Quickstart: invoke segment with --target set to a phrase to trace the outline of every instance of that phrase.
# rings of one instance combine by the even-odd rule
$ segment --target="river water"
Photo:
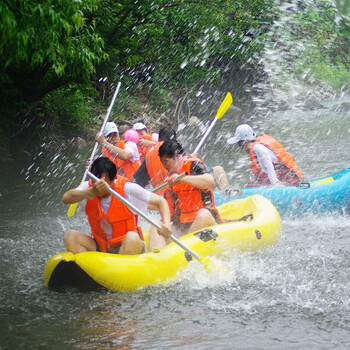
[[[46,263],[52,255],[64,250],[63,233],[70,228],[89,230],[83,213],[79,212],[72,218],[68,219],[65,206],[59,202],[63,192],[71,187],[79,184],[88,150],[82,153],[66,148],[53,149],[45,144],[29,158],[1,164],[0,179],[0,242],[1,246],[0,267],[0,349],[245,349],[350,349],[350,217],[332,214],[299,218],[282,217],[283,229],[281,239],[275,246],[253,254],[234,252],[225,258],[224,264],[235,271],[237,278],[220,278],[210,275],[196,262],[190,263],[188,268],[175,279],[167,284],[129,293],[121,293],[108,291],[50,290],[43,285],[43,274]],[[248,115],[234,117],[229,111],[215,128],[201,151],[201,155],[209,165],[223,165],[228,174],[232,187],[242,186],[248,179],[249,161],[247,155],[226,144],[225,140],[239,123],[248,121],[258,133],[265,132],[277,138],[297,160],[306,179],[320,178],[350,166],[350,106],[350,96],[326,94],[313,103],[290,103],[287,108],[278,108],[256,117]],[[189,150],[197,143],[188,141],[190,134],[180,137]],[[212,117],[207,116],[206,123],[210,122]],[[259,100],[256,104],[259,112]]]
[[[348,349],[350,345],[349,291],[350,287],[350,220],[349,216],[333,215],[313,216],[296,219],[283,218],[283,232],[278,244],[266,250],[254,254],[233,252],[223,263],[236,271],[237,279],[221,279],[208,275],[200,265],[194,262],[180,275],[168,284],[129,293],[121,293],[106,291],[81,291],[70,289],[58,292],[45,288],[43,281],[44,266],[50,257],[64,249],[62,238],[65,230],[72,227],[88,229],[83,213],[77,212],[73,219],[68,219],[65,206],[60,203],[62,192],[79,183],[86,154],[66,149],[49,150],[44,144],[41,151],[27,161],[2,163],[0,207],[1,277],[0,349],[147,349],[151,348],[208,349]],[[276,136],[296,158],[307,179],[325,176],[349,166],[350,122],[346,108],[350,103],[350,96],[324,99],[321,106],[310,110],[297,106],[288,110],[274,112],[265,119],[249,120],[259,133],[263,131]],[[225,165],[232,186],[242,185],[247,178],[249,164],[247,155],[225,145],[225,138],[241,120],[231,118],[228,113],[210,136],[211,140],[203,149],[204,157],[208,163]]]

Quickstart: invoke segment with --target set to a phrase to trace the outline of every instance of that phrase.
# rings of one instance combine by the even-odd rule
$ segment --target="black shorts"
[[[114,247],[108,251],[106,252],[108,253],[115,254],[119,254],[119,252],[121,245],[117,245],[119,246]],[[144,254],[146,250],[145,247],[145,242],[143,241],[141,241],[142,245],[142,250],[141,255],[143,252]],[[98,245],[95,239],[94,239],[96,246],[96,251],[100,252],[99,246]]]

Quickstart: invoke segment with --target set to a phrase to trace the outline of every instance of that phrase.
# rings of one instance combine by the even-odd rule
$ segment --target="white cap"
[[[107,122],[103,131],[103,135],[106,137],[110,134],[115,132],[118,133],[119,133],[119,131],[117,125],[113,122]]]
[[[247,124],[240,124],[236,129],[234,136],[233,136],[226,140],[228,144],[234,144],[240,141],[244,141],[247,140],[251,141],[256,139],[256,135],[252,128]]]
[[[147,128],[142,122],[138,122],[134,124],[132,128],[135,130],[140,130],[147,129]]]

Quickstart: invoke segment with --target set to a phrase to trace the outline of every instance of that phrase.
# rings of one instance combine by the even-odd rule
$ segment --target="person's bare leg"
[[[212,169],[215,182],[215,183],[221,192],[224,193],[225,191],[225,190],[229,189],[229,184],[227,176],[225,171],[222,166],[214,166]]]
[[[95,251],[97,250],[96,243],[93,238],[80,231],[74,230],[70,230],[65,233],[64,239],[64,243],[67,250],[75,254],[84,252],[89,251]]]
[[[119,254],[126,255],[142,254],[142,242],[140,237],[138,233],[134,231],[128,231],[126,235],[122,242],[121,246],[119,250]]]
[[[150,229],[150,234],[149,251],[151,252],[156,248],[160,249],[160,248],[164,247],[167,243],[166,239],[163,236],[159,235],[157,230],[155,227],[151,226]]]
[[[188,231],[188,232],[192,232],[200,230],[207,227],[215,225],[215,220],[213,216],[210,212],[210,211],[204,208],[203,208],[198,211],[196,218],[190,227]]]

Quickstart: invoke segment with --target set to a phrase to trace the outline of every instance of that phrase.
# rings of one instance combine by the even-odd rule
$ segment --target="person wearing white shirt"
[[[142,232],[137,223],[137,216],[133,213],[120,201],[108,192],[108,187],[113,187],[115,191],[122,195],[130,203],[141,211],[145,213],[147,209],[157,210],[160,214],[162,219],[161,228],[159,232],[168,237],[172,234],[170,223],[170,213],[168,205],[164,198],[148,191],[136,184],[128,182],[128,180],[118,176],[116,179],[116,168],[114,163],[106,157],[100,157],[95,160],[91,167],[91,172],[100,179],[97,181],[85,181],[75,189],[71,189],[64,193],[62,200],[64,204],[70,204],[82,202],[86,214],[88,218],[91,229],[91,236],[77,230],[71,230],[67,231],[64,237],[64,242],[67,250],[75,254],[87,251],[98,251],[123,254],[139,254],[145,251],[145,247]]]
[[[129,158],[128,159],[132,162],[140,162],[140,156],[137,145],[135,142],[131,141],[126,141],[124,145],[124,151],[130,152],[132,156]]]
[[[118,147],[119,140],[119,129],[115,125],[115,132],[113,133],[113,129],[109,125],[110,123],[113,127],[115,124],[114,122],[109,122],[106,126],[104,133],[98,133],[95,138],[98,143],[103,147],[107,149],[117,157],[122,160],[131,160],[132,162],[139,161],[140,157],[139,152],[137,146],[139,139],[138,133],[132,131],[134,130],[129,129],[124,132],[124,138],[125,142],[124,144],[124,148]],[[112,142],[113,140],[109,138],[110,134],[114,134],[118,134],[118,142]]]
[[[121,141],[115,142],[116,138],[109,138],[107,132],[110,129],[109,124],[116,124],[112,122],[108,122],[106,126],[105,131],[97,134],[95,139],[102,147],[102,149],[106,149],[110,153],[109,159],[113,160],[118,169],[118,173],[130,179],[138,169],[141,163],[140,158],[140,154],[138,149],[137,144],[140,138],[138,132],[132,129],[127,129],[124,133],[124,141],[120,142]]]
[[[269,135],[263,134],[257,136],[251,127],[247,124],[241,124],[236,128],[235,135],[226,140],[228,144],[237,144],[249,154],[251,159],[251,170],[250,180],[246,187],[263,186],[283,186],[296,186],[303,181],[303,176],[295,160],[279,142]]]

